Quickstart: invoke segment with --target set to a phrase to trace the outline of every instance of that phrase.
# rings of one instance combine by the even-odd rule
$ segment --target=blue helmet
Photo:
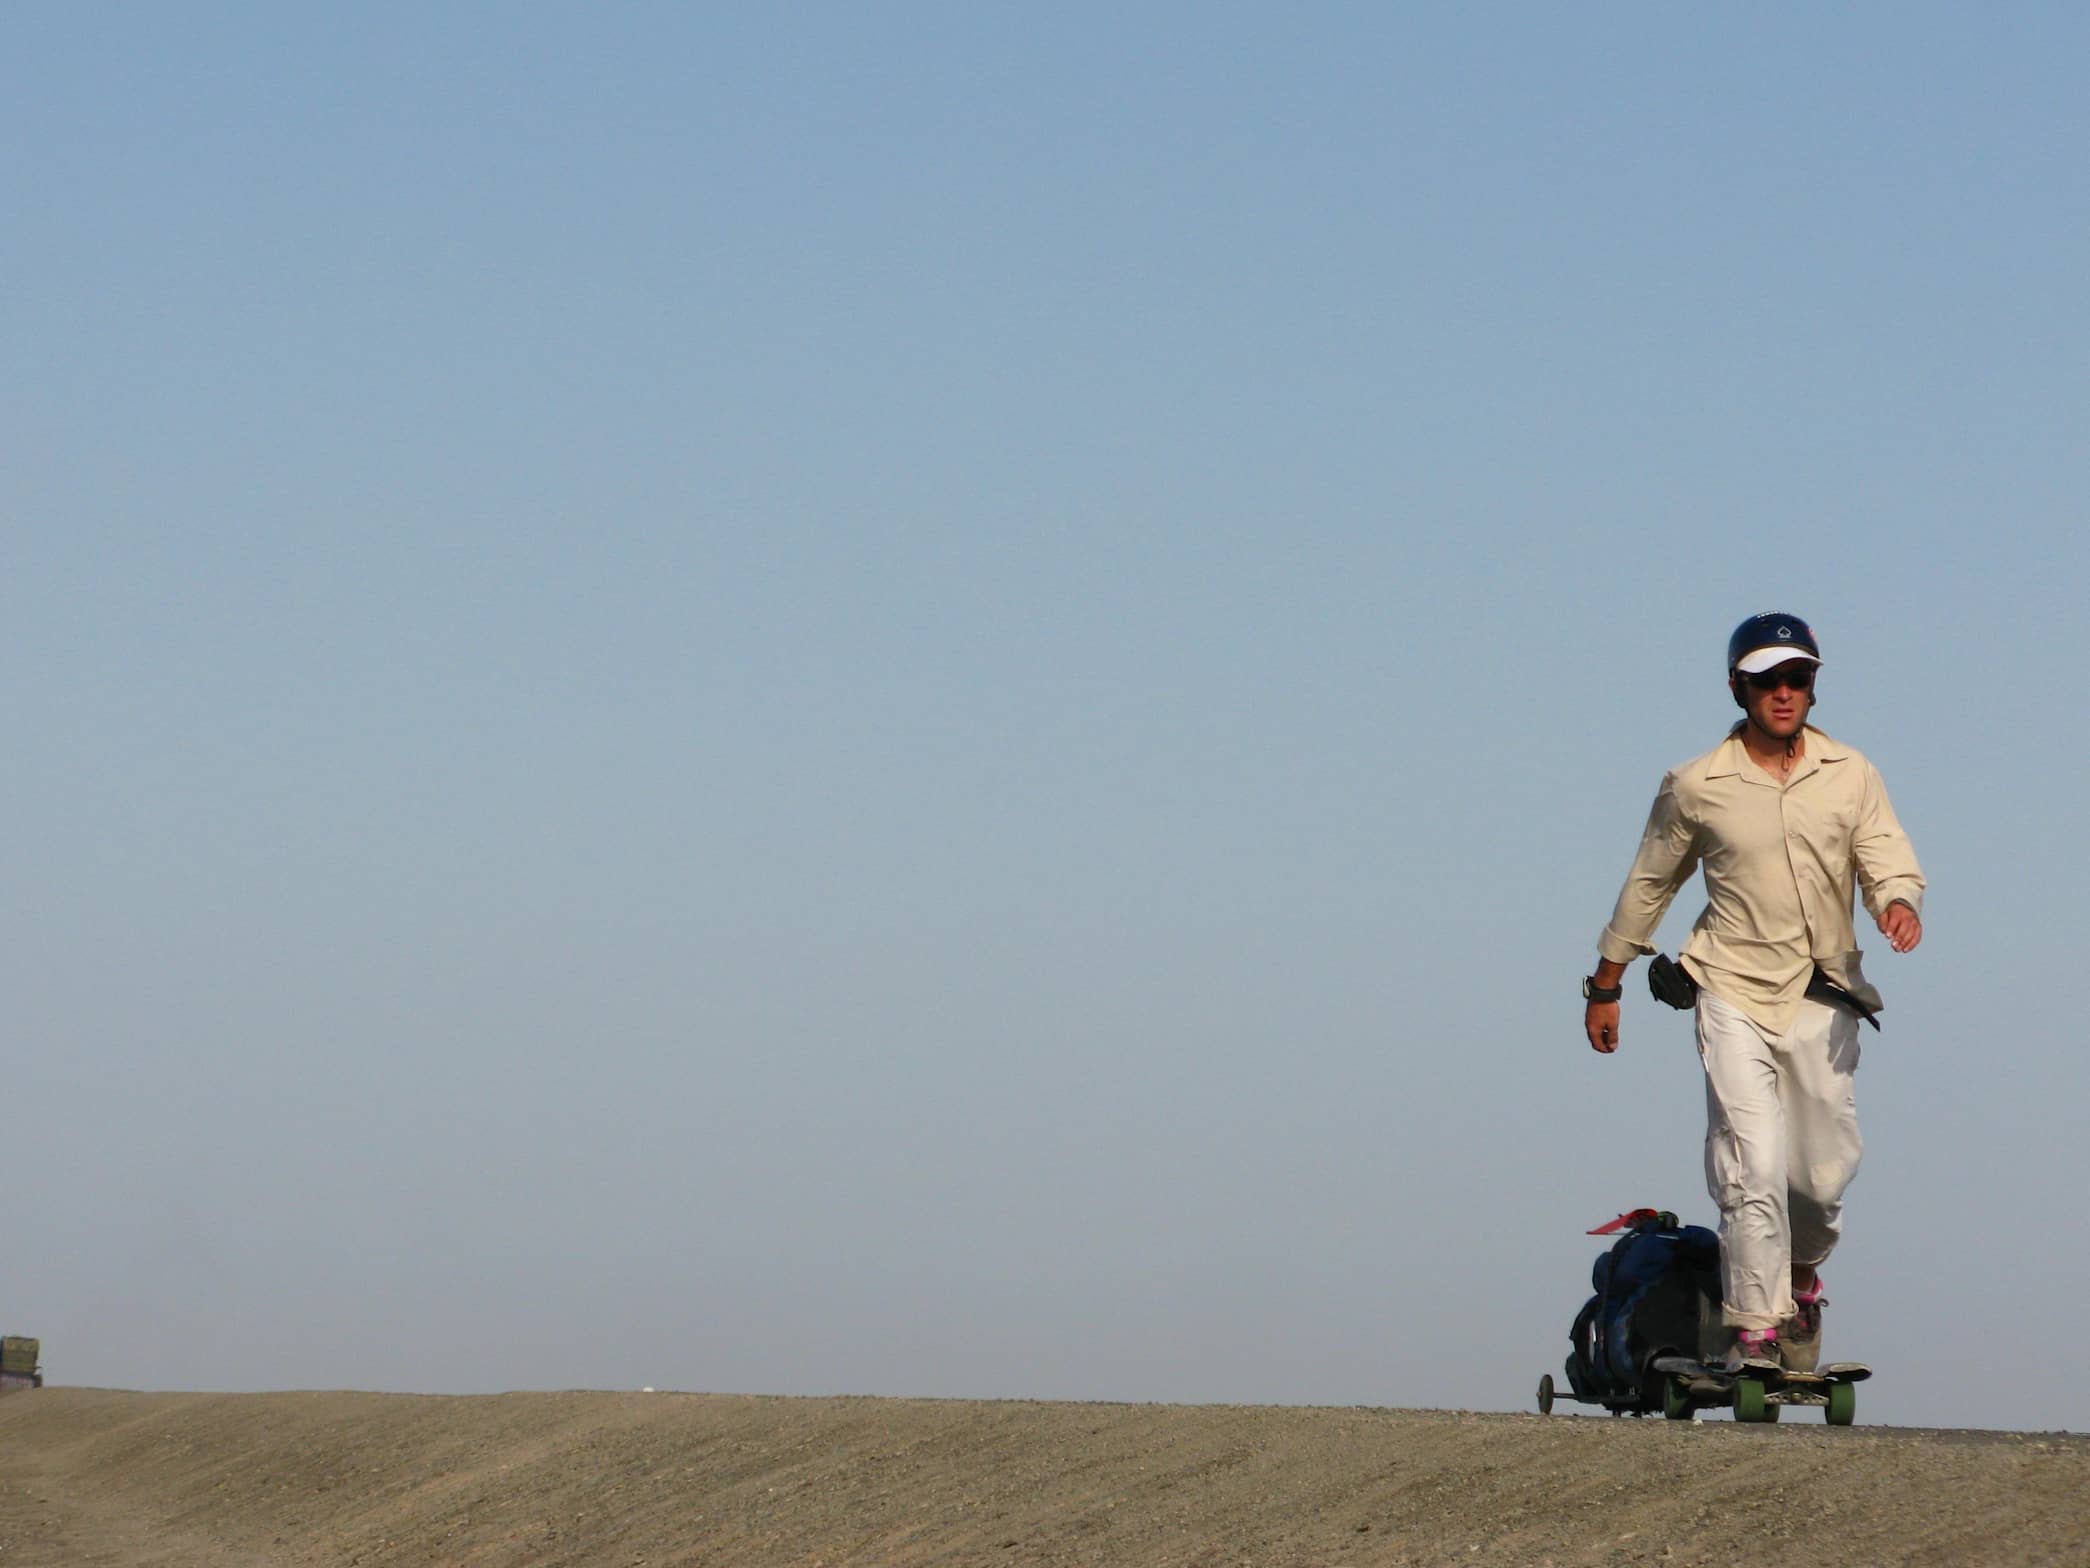
[[[1727,668],[1730,675],[1740,670],[1746,673],[1761,672],[1794,659],[1806,659],[1818,664],[1822,661],[1818,644],[1809,626],[1798,617],[1781,612],[1763,612],[1742,622],[1730,637],[1727,650]]]

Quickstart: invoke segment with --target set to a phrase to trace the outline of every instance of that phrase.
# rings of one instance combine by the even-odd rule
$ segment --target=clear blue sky
[[[1587,1051],[1576,993],[1659,775],[1722,733],[1725,633],[1764,607],[1806,614],[1825,640],[1823,726],[1879,762],[1932,880],[1925,945],[1871,964],[1890,1007],[1859,1078],[1868,1153],[1831,1278],[1831,1351],[1874,1361],[1868,1420],[2083,1429],[2089,1073],[2073,993],[2083,926],[2090,210],[2080,8],[971,6],[441,6],[14,8],[0,162],[0,647],[8,719],[3,1327],[42,1335],[54,1380],[153,1387],[619,1387],[1525,1407],[1585,1290],[1589,1225],[1641,1202],[1708,1219],[1690,1032],[1632,981],[1620,1056]]]

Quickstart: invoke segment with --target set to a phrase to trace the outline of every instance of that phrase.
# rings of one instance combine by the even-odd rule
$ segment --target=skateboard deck
[[[1871,1367],[1859,1362],[1828,1363],[1811,1372],[1772,1367],[1746,1367],[1734,1372],[1719,1364],[1678,1357],[1656,1357],[1650,1367],[1664,1378],[1664,1414],[1672,1419],[1690,1419],[1698,1408],[1732,1405],[1737,1422],[1775,1422],[1785,1407],[1822,1407],[1829,1425],[1849,1425],[1855,1420],[1856,1384],[1872,1376]]]

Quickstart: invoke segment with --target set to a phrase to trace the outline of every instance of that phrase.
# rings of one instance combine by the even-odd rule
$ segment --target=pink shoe
[[[1828,1303],[1824,1282],[1818,1274],[1806,1292],[1794,1291],[1795,1311],[1793,1318],[1781,1326],[1782,1354],[1785,1366],[1796,1371],[1814,1371],[1819,1363],[1824,1308]]]
[[[1721,1364],[1729,1373],[1739,1373],[1751,1370],[1778,1370],[1782,1368],[1778,1330],[1774,1329],[1741,1329]]]

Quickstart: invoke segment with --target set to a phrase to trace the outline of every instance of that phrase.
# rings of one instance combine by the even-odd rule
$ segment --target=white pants
[[[1706,1074],[1708,1121],[1704,1160],[1709,1191],[1721,1211],[1720,1238],[1725,1323],[1736,1328],[1773,1328],[1792,1316],[1791,1267],[1819,1265],[1840,1237],[1842,1195],[1857,1170],[1862,1152],[1853,1089],[1859,1054],[1856,1017],[1843,1008],[1805,998],[1790,1031],[1774,1036],[1732,1004],[1701,990],[1696,1013],[1699,1052]]]

